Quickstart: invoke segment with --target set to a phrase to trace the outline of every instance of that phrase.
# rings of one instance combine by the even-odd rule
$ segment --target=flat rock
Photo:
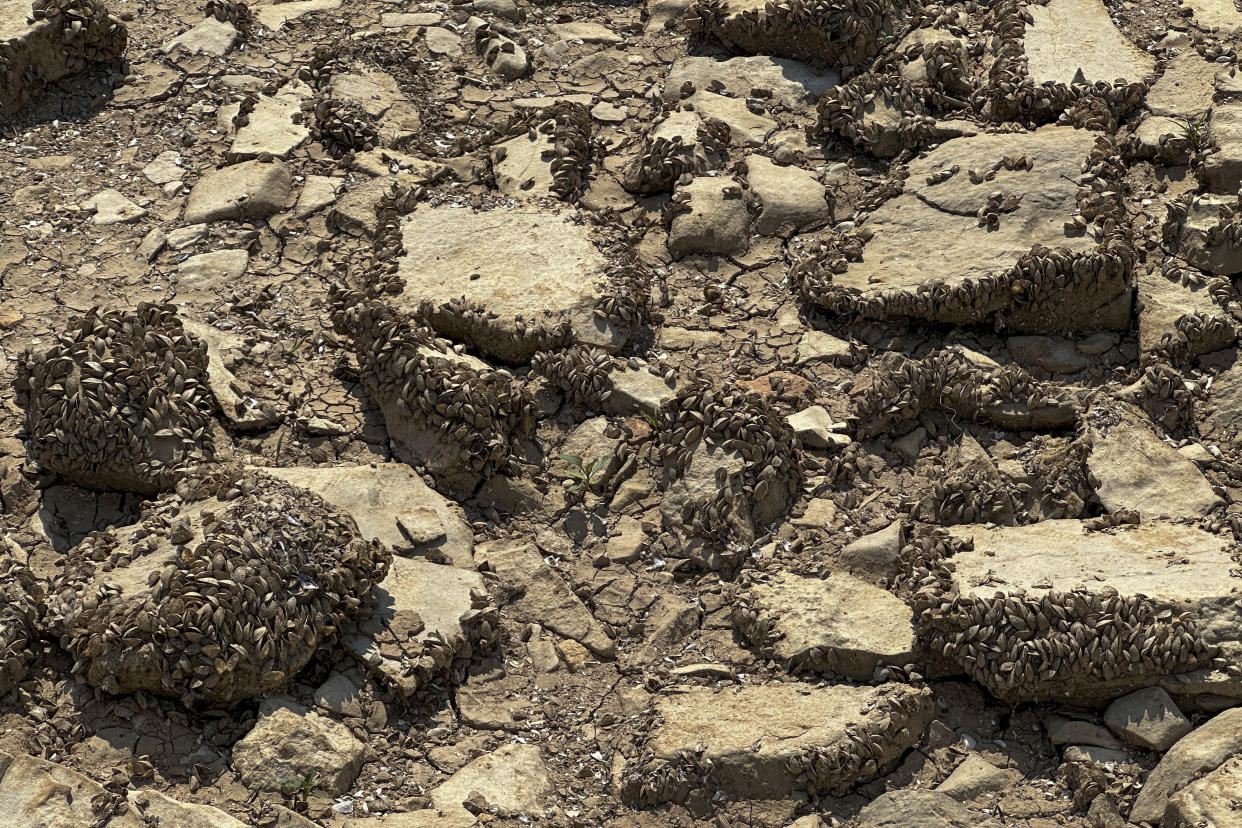
[[[463,54],[460,36],[456,32],[437,26],[429,26],[424,33],[424,41],[430,53],[437,55],[442,55],[450,57],[457,57]]]
[[[184,218],[187,223],[211,222],[228,219],[258,219],[265,218],[283,209],[289,199],[292,186],[291,172],[283,162],[248,161],[208,172],[196,183],[188,196]]]
[[[3,821],[11,828],[47,828],[95,825],[99,815],[92,806],[92,799],[105,793],[104,788],[84,775],[58,764],[26,755],[14,755],[0,751],[0,813],[9,814]],[[132,804],[126,803],[104,825],[108,828],[143,828],[147,823]]]
[[[553,135],[536,131],[532,133],[525,133],[498,144],[492,149],[492,166],[497,188],[506,195],[521,198],[546,198],[553,194],[554,177],[551,165],[551,159],[557,142]]]
[[[1154,825],[1161,824],[1171,797],[1195,781],[1222,766],[1226,761],[1242,752],[1242,709],[1232,709],[1219,714],[1185,736],[1172,746],[1148,776],[1131,810],[1130,821],[1136,823],[1145,821]]]
[[[516,619],[538,623],[560,635],[577,641],[599,656],[611,658],[615,653],[615,645],[588,609],[560,576],[547,565],[537,547],[532,543],[510,542],[490,542],[478,549],[478,557],[490,564],[493,571],[520,591],[520,597],[508,605],[508,612]]]
[[[1029,73],[1035,83],[1053,82],[1071,85],[1079,71],[1089,84],[1100,81],[1110,84],[1120,78],[1133,82],[1143,81],[1154,74],[1155,58],[1134,45],[1114,25],[1107,7],[1099,0],[1052,0],[1045,6],[1032,7],[1029,12],[1034,22],[1026,27],[1023,44]]]
[[[217,329],[207,324],[187,319],[182,322],[186,330],[206,343],[208,355],[208,378],[210,387],[220,411],[231,427],[241,431],[254,431],[270,427],[280,420],[284,412],[279,410],[269,402],[265,405],[256,399],[225,364],[224,351],[243,349],[244,341],[239,335]]]
[[[1207,127],[1207,139],[1219,149],[1204,161],[1203,177],[1210,191],[1223,194],[1234,195],[1242,184],[1242,102],[1229,101],[1215,105],[1209,117]]]
[[[386,28],[398,28],[428,26],[437,26],[442,22],[442,16],[437,12],[417,12],[413,13],[401,12],[386,12],[381,15],[380,24]]]
[[[553,797],[555,790],[551,776],[539,748],[530,744],[509,744],[472,761],[431,792],[432,803],[451,819],[465,812],[470,820],[466,825],[474,825],[474,817],[468,814],[462,804],[477,792],[489,806],[506,813],[523,814],[533,817],[542,815]]]
[[[1139,301],[1138,323],[1140,352],[1153,355],[1161,346],[1164,336],[1177,331],[1179,321],[1196,316],[1204,317],[1214,323],[1186,336],[1185,357],[1190,358],[1226,347],[1236,339],[1232,316],[1213,300],[1206,285],[1187,286],[1167,279],[1159,272],[1148,273],[1145,269],[1140,269],[1136,278]]]
[[[1208,30],[1218,28],[1226,32],[1232,32],[1242,26],[1242,14],[1231,0],[1182,0],[1182,5],[1190,8],[1193,12],[1193,16],[1196,22],[1200,27]]]
[[[799,364],[804,364],[823,361],[833,363],[843,362],[852,359],[853,353],[850,343],[846,341],[822,331],[812,330],[803,334],[797,346],[797,360]]]
[[[699,91],[683,101],[682,106],[697,113],[701,119],[717,119],[728,125],[730,130],[730,141],[731,145],[752,147],[761,145],[777,128],[776,121],[765,115],[758,114],[751,110],[744,99],[726,96],[707,91]]]
[[[460,618],[473,608],[472,593],[487,594],[481,575],[472,570],[396,556],[385,579],[373,588],[377,609],[370,617],[344,632],[343,643],[346,648],[404,696],[409,697],[422,690],[428,680],[444,676],[428,676],[417,663],[422,654],[420,645],[434,638],[468,637],[468,632]],[[444,666],[443,673],[448,673],[454,667],[451,663]]]
[[[616,349],[624,340],[624,334],[609,323],[595,319],[593,312],[600,295],[597,283],[604,281],[609,263],[593,244],[587,228],[555,214],[505,209],[481,212],[449,207],[418,208],[404,220],[402,237],[404,253],[398,261],[398,274],[405,279],[405,289],[394,301],[404,309],[416,311],[425,303],[432,307],[428,320],[440,335],[469,344],[508,362],[527,362],[538,346],[537,338],[523,336],[525,325],[514,320],[566,322],[574,342]],[[448,303],[457,297],[483,307],[491,316],[472,324]]]
[[[130,804],[138,809],[148,821],[153,821],[158,825],[174,825],[180,828],[246,828],[245,824],[219,809],[209,805],[180,802],[156,790],[148,788],[128,791],[126,795]]]
[[[247,268],[249,257],[245,249],[227,249],[200,254],[189,257],[178,266],[177,299],[192,297],[201,298],[212,294],[234,284],[243,274]]]
[[[143,173],[153,184],[160,185],[181,180],[187,171],[181,166],[181,155],[175,150],[164,150],[143,168]]]
[[[759,235],[774,235],[786,237],[794,233],[819,227],[831,220],[832,211],[825,197],[826,191],[814,173],[794,166],[780,166],[764,156],[753,155],[745,159],[748,167],[747,178],[751,194],[758,199],[759,207],[753,228]]]
[[[953,798],[941,792],[907,789],[881,794],[858,814],[857,828],[1001,828],[1001,823],[968,810]]]
[[[308,175],[305,179],[294,209],[294,215],[299,218],[307,218],[330,204],[334,203],[344,183],[344,179],[339,177],[315,175]]]
[[[341,5],[341,0],[292,0],[292,2],[256,4],[253,8],[253,12],[257,20],[273,32],[280,30],[286,22],[295,20],[307,14],[338,9]]]
[[[822,94],[840,83],[840,77],[836,72],[818,69],[798,61],[762,55],[719,60],[711,57],[686,57],[675,60],[670,68],[664,84],[663,95],[666,102],[673,103],[679,100],[682,86],[687,82],[693,83],[696,89],[707,91],[715,81],[732,95],[739,98],[752,97],[757,89],[770,93],[771,100],[790,110],[803,110],[809,108]]]
[[[309,774],[315,775],[321,788],[335,797],[347,792],[357,777],[363,762],[365,747],[345,726],[284,699],[274,698],[262,703],[259,718],[251,731],[233,746],[232,763],[242,783],[253,790],[280,791],[290,779],[300,780]]]
[[[1090,722],[1058,716],[1049,716],[1044,722],[1049,740],[1055,745],[1079,744],[1097,746],[1112,749],[1122,748],[1121,742],[1106,728]]]
[[[910,608],[893,594],[846,574],[835,574],[827,578],[804,578],[784,572],[751,587],[747,596],[760,624],[766,619],[772,619],[772,629],[779,637],[769,645],[775,658],[798,669],[826,671],[860,681],[870,681],[877,667],[883,664],[903,666],[912,660],[915,647]],[[742,623],[751,636],[755,635],[752,625]]]
[[[1083,370],[1091,364],[1089,360],[1079,353],[1072,342],[1060,337],[1030,335],[1009,337],[1005,344],[1011,354],[1019,361],[1029,365],[1035,365],[1051,373],[1070,374]]]
[[[1238,361],[1216,376],[1210,389],[1200,426],[1201,433],[1214,439],[1226,443],[1235,443],[1242,438],[1242,361]]]
[[[749,214],[738,183],[728,178],[699,177],[677,189],[673,198],[689,196],[690,211],[677,214],[672,220],[667,243],[668,250],[677,259],[693,254],[736,254],[745,251],[749,245]]]
[[[1185,787],[1170,798],[1163,815],[1162,828],[1227,828],[1238,821],[1238,804],[1242,801],[1242,755],[1228,760],[1219,767]]]
[[[134,222],[147,215],[147,211],[116,190],[107,188],[82,204],[83,208],[94,213],[92,217],[92,224],[99,226],[108,226],[117,224]]]
[[[934,790],[960,801],[970,800],[984,793],[1002,790],[1012,781],[1012,773],[997,767],[977,753],[972,753]]]
[[[788,423],[805,446],[822,449],[847,445],[853,441],[845,432],[845,424],[836,422],[827,410],[820,406],[810,406],[788,417]]]
[[[233,158],[243,160],[254,158],[265,153],[277,158],[285,159],[310,136],[308,128],[294,121],[294,116],[299,113],[304,97],[295,91],[283,91],[275,96],[261,95],[248,116],[248,124],[237,131],[230,151]]]
[[[167,54],[180,50],[193,54],[201,53],[215,57],[222,57],[232,50],[239,37],[238,31],[231,23],[217,20],[214,16],[208,16],[195,26],[162,45],[162,51]]]
[[[647,750],[655,767],[693,774],[692,765],[683,764],[696,755],[712,763],[711,783],[729,797],[774,799],[817,789],[846,790],[892,763],[917,742],[931,718],[932,706],[928,691],[897,684],[874,686],[833,685],[816,687],[792,682],[745,686],[719,690],[688,688],[678,694],[658,696],[653,705],[659,723],[648,733]],[[833,780],[813,781],[810,776],[792,772],[789,764],[819,753],[854,752],[847,731],[875,738],[875,764]],[[649,768],[626,768],[640,779]]]
[[[376,463],[367,465],[266,468],[265,472],[316,493],[334,506],[352,517],[364,537],[377,539],[394,549],[407,550],[422,555],[434,552],[441,555],[455,566],[468,568],[472,566],[473,535],[458,505],[431,489],[416,472],[404,463]],[[426,513],[430,513],[422,522],[434,521],[436,531],[433,537],[416,543],[409,536],[409,516]]]
[[[819,14],[799,13],[788,6],[780,7],[763,0],[733,0],[713,6],[698,0],[692,0],[689,16],[699,17],[703,28],[739,53],[754,55],[769,55],[835,66],[857,64],[877,53],[885,41],[881,34],[897,27],[891,12],[895,4],[885,3],[862,15],[850,7],[837,6],[829,7]],[[848,24],[850,36],[841,35]]]
[[[1086,464],[1099,500],[1107,511],[1135,510],[1146,520],[1152,518],[1196,518],[1204,515],[1223,503],[1197,466],[1157,436],[1145,414],[1130,405],[1120,404],[1105,410],[1093,409],[1087,415],[1087,432],[1091,448]]]
[[[904,528],[900,520],[895,520],[885,528],[864,536],[846,545],[841,552],[840,561],[848,572],[873,584],[881,584],[887,582],[898,574],[900,552],[904,542]]]
[[[359,688],[348,676],[338,673],[332,673],[315,691],[313,698],[315,705],[339,715],[360,717],[364,715]]]
[[[865,224],[872,235],[863,248],[863,259],[833,277],[831,293],[855,296],[859,300],[888,296],[914,299],[920,288],[941,284],[950,289],[1005,275],[1036,244],[1065,249],[1075,256],[1093,254],[1098,246],[1089,235],[1067,236],[1064,225],[1076,211],[1080,166],[1096,140],[1091,132],[1052,126],[1028,134],[986,135],[951,140],[910,163],[904,192],[872,213]],[[1119,273],[1096,288],[1062,287],[1035,311],[1011,310],[1013,299],[1009,290],[996,291],[962,302],[915,303],[910,315],[961,324],[984,321],[1001,311],[1014,333],[1071,329],[1128,328],[1130,302],[1116,302],[1127,295],[1124,275]],[[981,228],[975,214],[992,192],[1022,198],[1012,212],[1002,214],[996,229]],[[1026,156],[1033,164],[1030,170],[1008,170],[1001,164],[1003,156]],[[968,170],[996,170],[996,176],[983,187],[970,183]],[[938,183],[927,183],[934,173],[948,173],[954,166],[960,170]]]
[[[1172,58],[1161,77],[1150,88],[1145,99],[1146,106],[1153,115],[1180,119],[1199,118],[1207,114],[1212,106],[1215,89],[1215,77],[1221,68],[1220,64],[1204,59],[1196,50],[1188,49]]]
[[[1165,690],[1158,687],[1140,689],[1117,699],[1111,703],[1104,713],[1104,719],[1109,728],[1125,742],[1145,749],[1163,752],[1192,730],[1192,724],[1181,712]]]
[[[1242,272],[1242,246],[1235,245],[1224,239],[1213,241],[1210,233],[1220,222],[1222,206],[1235,210],[1237,203],[1236,197],[1205,194],[1194,197],[1183,220],[1175,223],[1165,223],[1166,250],[1183,258],[1192,266],[1219,276],[1229,277],[1238,272]]]
[[[580,40],[585,43],[590,43],[611,45],[623,42],[624,38],[601,24],[588,21],[573,21],[571,22],[550,24],[549,29],[551,33],[563,40]]]
[[[605,412],[612,414],[630,414],[644,412],[655,416],[660,406],[675,396],[675,390],[661,377],[651,373],[644,364],[634,369],[623,363],[614,366],[609,375],[614,389],[605,404]]]

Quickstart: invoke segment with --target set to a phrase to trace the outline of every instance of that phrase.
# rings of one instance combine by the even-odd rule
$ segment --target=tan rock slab
[[[192,189],[187,199],[184,218],[185,223],[212,222],[227,219],[256,219],[265,218],[283,209],[288,201],[292,186],[291,170],[282,162],[248,161],[211,171],[202,176]]]
[[[1236,756],[1184,788],[1170,798],[1163,815],[1162,828],[1226,828],[1237,823],[1239,816],[1239,804],[1242,800],[1242,756]]]
[[[751,97],[756,90],[771,92],[771,100],[791,110],[807,109],[825,92],[841,83],[839,75],[831,70],[820,70],[799,61],[762,55],[756,55],[720,60],[710,57],[683,57],[674,61],[665,80],[663,96],[666,101],[672,103],[680,100],[680,91],[685,82],[692,82],[698,90],[708,90],[714,81],[720,83],[731,95],[741,98]]]
[[[1031,77],[1037,85],[1049,81],[1071,85],[1079,71],[1088,83],[1102,81],[1110,84],[1121,78],[1133,83],[1149,78],[1154,72],[1155,58],[1131,43],[1112,22],[1108,8],[1099,0],[1052,0],[1045,6],[1031,6],[1028,11],[1034,21],[1025,28],[1024,48]]]
[[[1160,824],[1166,812],[1170,798],[1196,780],[1209,774],[1223,765],[1226,761],[1242,752],[1242,708],[1235,708],[1217,715],[1175,743],[1147,777],[1130,813],[1131,823],[1146,822],[1156,825]]]
[[[346,793],[357,777],[363,762],[366,747],[354,737],[347,727],[284,699],[277,698],[263,702],[255,727],[233,747],[232,762],[242,783],[253,790],[280,791],[291,779],[300,780],[310,773],[316,776],[322,789],[335,796]]]
[[[91,805],[92,798],[105,794],[103,787],[87,777],[62,765],[25,755],[14,755],[0,751],[0,813],[7,828],[66,828],[95,824],[99,815]],[[131,804],[126,803],[106,824],[107,828],[143,828],[147,823]]]
[[[338,9],[341,5],[341,0],[293,0],[293,2],[262,4],[254,6],[254,15],[265,27],[274,31],[279,31],[285,23],[294,20],[311,13]]]

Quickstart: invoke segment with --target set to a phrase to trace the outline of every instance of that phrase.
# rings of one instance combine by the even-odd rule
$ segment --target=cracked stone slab
[[[253,7],[254,16],[267,28],[274,32],[280,30],[286,22],[295,20],[307,14],[338,9],[341,5],[341,0],[293,0],[293,2],[259,4]]]
[[[101,824],[96,820],[98,815],[91,803],[93,798],[106,794],[104,788],[86,776],[59,764],[25,755],[13,755],[0,750],[0,813],[7,814],[3,822],[12,828],[47,828],[51,826],[72,826]],[[131,803],[123,802],[118,810],[104,824],[105,828],[140,828],[148,824]]]
[[[302,91],[309,93],[308,87],[301,90],[282,90],[275,96],[261,95],[248,116],[248,123],[236,131],[230,151],[231,157],[237,160],[248,160],[265,153],[277,158],[285,159],[309,137],[309,128],[294,122],[305,97]]]
[[[588,228],[559,215],[527,210],[495,210],[484,212],[440,206],[417,209],[402,221],[403,254],[398,260],[398,274],[406,281],[404,290],[394,301],[403,310],[418,311],[425,302],[433,309],[428,319],[439,335],[467,343],[507,362],[526,363],[538,348],[538,337],[525,336],[526,322],[515,322],[516,316],[530,322],[568,323],[572,341],[616,350],[626,335],[609,322],[595,318],[594,309],[601,296],[598,285],[605,280],[609,264],[590,239]],[[472,325],[448,304],[457,297],[482,308],[488,316]]]
[[[292,175],[289,167],[282,162],[264,162],[255,160],[236,164],[210,171],[202,176],[190,192],[186,203],[184,221],[189,224],[230,219],[258,219],[265,218],[283,209],[289,198],[292,187]]]
[[[751,97],[756,90],[771,92],[771,100],[789,109],[797,111],[809,108],[823,93],[840,84],[840,77],[836,72],[818,69],[799,61],[762,55],[719,60],[709,57],[684,57],[674,61],[666,78],[662,95],[667,103],[674,103],[681,99],[680,90],[686,82],[693,83],[696,89],[708,90],[713,82],[717,82],[732,95],[741,98]]]
[[[239,32],[231,23],[218,20],[213,16],[207,17],[190,29],[165,43],[161,48],[166,55],[179,50],[192,54],[200,53],[216,57],[222,57],[232,50],[239,38]]]
[[[1187,356],[1192,357],[1226,347],[1235,340],[1234,324],[1229,313],[1216,303],[1205,285],[1190,286],[1171,281],[1158,272],[1148,272],[1144,269],[1139,271],[1136,281],[1139,303],[1138,322],[1140,351],[1148,355],[1157,350],[1165,334],[1176,331],[1178,321],[1198,315],[1217,322],[1201,334],[1187,337]]]
[[[1032,4],[1027,10],[1033,21],[1026,29],[1023,45],[1030,75],[1036,84],[1051,82],[1072,85],[1080,72],[1088,84],[1100,81],[1111,84],[1121,77],[1132,83],[1144,80],[1154,75],[1155,59],[1128,40],[1114,24],[1107,7],[1099,0],[1051,0],[1046,6]]]

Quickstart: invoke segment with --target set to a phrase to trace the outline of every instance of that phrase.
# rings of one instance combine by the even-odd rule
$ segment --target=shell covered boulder
[[[358,617],[372,586],[385,578],[392,555],[379,541],[365,541],[351,518],[334,510],[315,494],[257,471],[228,470],[182,481],[177,492],[148,507],[137,524],[114,531],[94,533],[68,554],[64,573],[54,586],[48,621],[64,648],[76,657],[75,672],[87,682],[114,693],[148,691],[185,700],[230,704],[276,689],[305,666],[319,647],[332,638],[341,623]]]
[[[39,466],[85,488],[122,490],[150,494],[169,490],[188,467],[213,460],[212,415],[214,404],[207,377],[208,354],[204,342],[185,331],[173,305],[142,303],[133,311],[91,310],[44,351],[24,353],[19,361],[16,385],[19,401],[25,409],[30,453]]]

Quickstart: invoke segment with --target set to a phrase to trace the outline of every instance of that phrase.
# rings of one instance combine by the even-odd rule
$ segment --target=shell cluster
[[[552,192],[564,201],[574,201],[582,193],[592,162],[601,150],[593,135],[593,120],[587,107],[579,103],[560,101],[550,106],[527,114],[514,114],[502,125],[490,131],[483,140],[484,144],[494,144],[525,134],[534,140],[537,135],[547,136],[550,145],[543,153],[543,158],[548,161],[553,180]]]
[[[40,467],[91,489],[115,489],[151,494],[169,489],[187,467],[213,460],[212,416],[214,401],[207,382],[207,352],[205,343],[184,331],[173,305],[141,303],[134,311],[90,311],[43,352],[28,351],[20,357],[15,385],[25,411],[30,454]]]
[[[73,671],[85,681],[115,694],[143,690],[192,702],[234,703],[277,688],[299,671],[344,622],[358,616],[373,586],[385,577],[392,555],[382,543],[362,539],[351,517],[336,512],[316,495],[254,470],[218,469],[206,475],[183,479],[177,493],[147,506],[135,528],[93,533],[69,553],[64,573],[54,582],[48,607],[49,626],[76,660]]]
[[[41,583],[24,567],[8,556],[3,563],[4,572],[0,574],[0,662],[0,696],[6,694],[25,678],[33,655],[32,641],[40,629],[43,596]]]
[[[352,334],[363,381],[373,398],[404,413],[410,424],[457,448],[460,462],[444,468],[429,468],[439,483],[447,483],[447,476],[463,475],[476,482],[509,469],[520,448],[520,443],[533,437],[536,412],[532,397],[506,373],[470,367],[448,343],[412,317],[378,301],[365,299],[351,291],[335,292],[334,323],[341,332]]]
[[[564,392],[568,400],[588,410],[600,410],[613,392],[613,381],[611,377],[612,359],[610,355],[597,349],[580,346],[574,346],[557,351],[544,351],[536,354],[531,361],[532,372]]]
[[[905,751],[916,743],[933,715],[932,690],[894,683],[880,686],[882,697],[837,739],[827,746],[810,748],[786,760],[786,769],[796,780],[796,788],[811,794],[843,795],[856,786],[877,777],[892,767]],[[685,803],[700,794],[712,795],[718,787],[711,761],[698,752],[684,751],[672,757],[657,757],[648,745],[641,745],[638,758],[627,763],[621,779],[621,796],[639,808],[668,802]],[[651,721],[640,733],[651,734],[657,729]]]
[[[675,119],[680,122],[692,113],[674,112],[655,124],[648,133],[641,150],[625,169],[621,179],[622,186],[631,193],[644,194],[671,192],[684,176],[695,176],[723,167],[729,160],[728,150],[731,133],[729,126],[721,120],[713,118],[701,119],[695,114],[694,140],[669,130],[670,134],[661,134],[661,127],[672,127]]]
[[[244,0],[207,0],[204,10],[205,16],[214,17],[217,21],[231,23],[243,38],[248,38],[254,27],[255,19],[250,8]]]
[[[675,481],[684,475],[695,448],[704,442],[741,455],[744,465],[740,478],[717,490],[717,494],[707,502],[687,501],[681,518],[691,533],[726,548],[732,539],[732,519],[755,527],[769,525],[790,507],[803,480],[798,441],[784,417],[760,394],[739,390],[723,392],[707,379],[695,378],[681,387],[675,397],[661,406],[657,418],[658,456],[665,469],[666,481]],[[746,509],[750,514],[730,515],[737,505]]]
[[[901,0],[770,0],[762,6],[732,12],[727,0],[694,0],[684,19],[691,32],[710,34],[728,45],[752,54],[772,54],[811,62],[838,65],[858,64],[875,55],[892,35],[896,16],[911,5]]]
[[[369,150],[379,146],[380,141],[375,121],[355,103],[322,96],[311,105],[313,137],[322,143],[330,154],[338,158]]]

